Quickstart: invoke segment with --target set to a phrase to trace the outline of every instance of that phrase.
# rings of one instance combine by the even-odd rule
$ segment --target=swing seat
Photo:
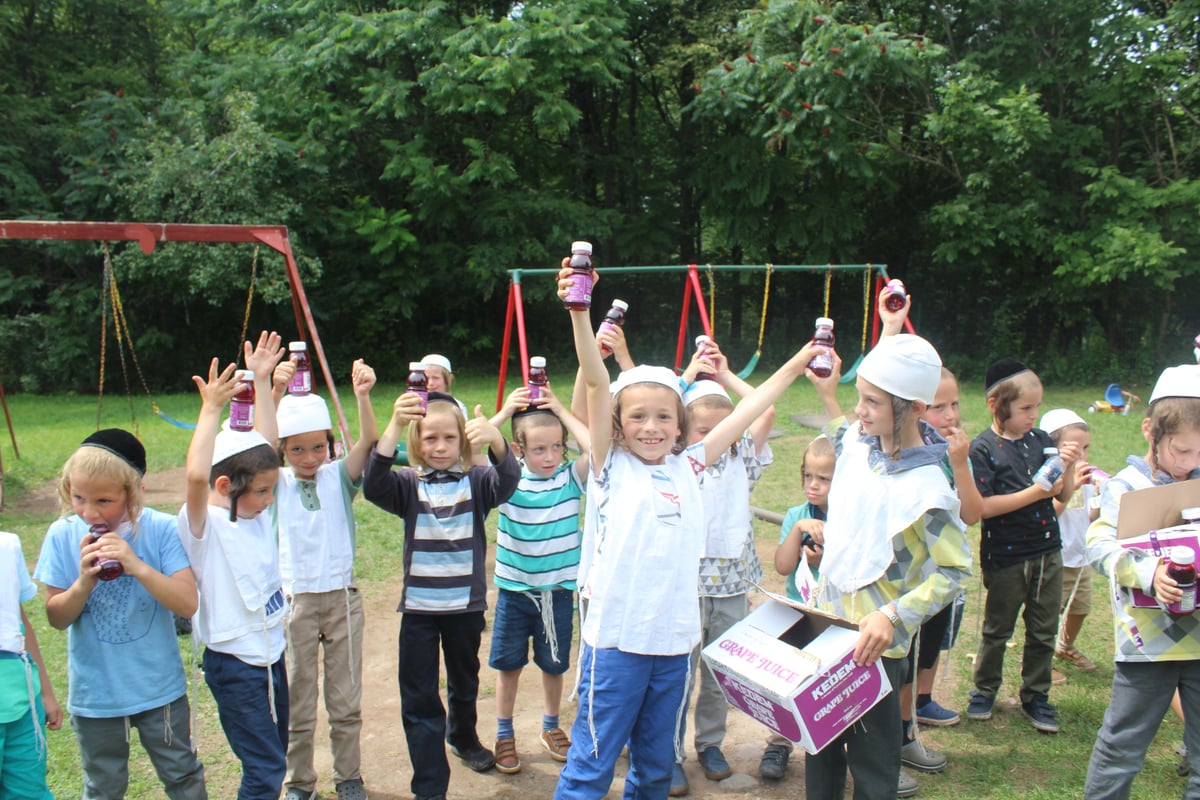
[[[856,380],[856,373],[858,368],[863,361],[864,355],[860,354],[856,360],[842,376],[839,382],[841,384],[847,384]]]

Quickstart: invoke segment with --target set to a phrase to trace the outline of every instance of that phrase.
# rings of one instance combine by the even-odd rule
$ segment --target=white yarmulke
[[[1080,424],[1087,428],[1087,422],[1074,411],[1064,408],[1059,408],[1046,412],[1042,417],[1038,427],[1049,434],[1068,426]]]
[[[611,396],[615,397],[620,391],[632,385],[640,383],[653,383],[672,389],[682,401],[683,395],[682,382],[676,374],[669,368],[657,366],[639,365],[621,373],[615,382],[610,385]]]
[[[698,399],[708,396],[720,396],[727,400],[731,400],[728,394],[720,384],[713,380],[701,380],[695,382],[686,389],[683,395],[683,399],[685,406],[689,406]]]
[[[942,360],[930,343],[921,337],[909,333],[882,338],[874,349],[869,352],[858,367],[857,375],[877,387],[897,397],[908,400],[919,400],[932,405],[941,377]]]
[[[1192,398],[1200,398],[1200,365],[1181,365],[1165,369],[1158,378],[1149,400],[1150,405],[1161,399],[1173,397]]]
[[[261,445],[270,446],[264,437],[256,431],[237,431],[230,429],[220,430],[215,438],[212,462],[214,466],[231,457]]]
[[[444,356],[439,354],[428,354],[421,359],[421,362],[427,366],[439,366],[448,373],[453,373],[450,360]]]
[[[325,401],[315,393],[306,395],[287,395],[281,398],[277,413],[278,435],[281,439],[298,434],[319,431],[327,431],[332,429],[331,418]]]

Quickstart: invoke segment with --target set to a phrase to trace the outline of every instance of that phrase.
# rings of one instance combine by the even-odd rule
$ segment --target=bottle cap
[[[1050,456],[1054,455],[1058,455],[1058,449],[1055,447],[1044,447],[1043,450],[1043,455]]]
[[[899,279],[892,278],[888,282],[886,287],[890,292],[895,293],[903,294],[905,290],[905,284]]]
[[[530,367],[537,368],[546,368],[546,361],[545,357],[539,356],[532,356],[529,361]]]
[[[409,365],[410,372],[419,371],[425,371],[426,365],[422,362],[410,362]]]
[[[288,343],[288,349],[290,352],[305,351],[307,350],[307,346],[306,342],[302,341],[293,341]]]
[[[584,241],[576,241],[572,243],[571,248],[572,252],[582,251],[590,255],[592,252],[592,247],[591,243]]]
[[[832,328],[835,325],[832,319],[825,317],[818,317],[815,322],[815,326],[818,327],[824,326]]]
[[[93,524],[89,528],[89,532],[94,535],[98,535],[109,532],[112,529],[105,523],[102,522]]]
[[[612,306],[619,309],[623,311],[628,311],[628,304],[626,301],[619,299],[614,299]]]
[[[1194,563],[1195,559],[1195,553],[1192,548],[1185,546],[1174,546],[1169,549],[1169,559],[1173,564],[1186,565]]]
[[[704,334],[700,334],[695,338],[694,343],[698,348],[708,344],[712,341],[708,336]]]

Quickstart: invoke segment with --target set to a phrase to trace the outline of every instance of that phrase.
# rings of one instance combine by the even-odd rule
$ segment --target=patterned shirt
[[[581,549],[579,526],[580,500],[584,489],[576,477],[574,461],[559,466],[551,476],[540,477],[525,470],[514,494],[499,507],[499,514],[494,582],[500,588],[519,592],[552,589],[575,589]]]
[[[737,455],[728,451],[698,475],[707,515],[710,504],[720,503],[720,498],[708,489],[713,486],[750,493],[773,458],[769,445],[764,445],[761,453],[757,451],[751,434],[747,431],[735,446]],[[703,556],[700,561],[699,592],[700,597],[728,597],[746,594],[750,584],[762,582],[763,570],[754,543],[752,520],[748,517],[745,521],[746,534],[741,556],[734,558],[726,558]],[[735,489],[713,477],[719,478],[732,458],[740,458],[745,467],[749,485]]]

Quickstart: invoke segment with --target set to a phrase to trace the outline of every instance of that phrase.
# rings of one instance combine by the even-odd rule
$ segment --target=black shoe
[[[472,770],[478,772],[485,772],[491,770],[495,765],[495,758],[493,753],[477,742],[472,745],[461,750],[454,745],[450,745],[451,752],[465,763]]]
[[[792,750],[789,746],[773,744],[767,746],[761,758],[759,770],[761,778],[775,780],[782,779],[785,775]]]

